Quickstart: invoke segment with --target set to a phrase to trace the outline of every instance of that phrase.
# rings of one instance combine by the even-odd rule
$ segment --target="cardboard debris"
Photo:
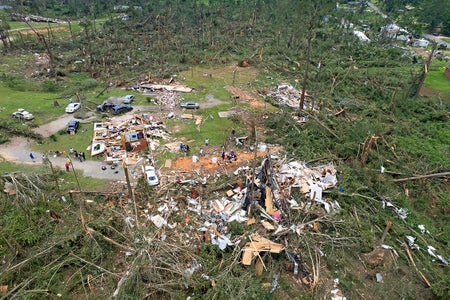
[[[250,218],[252,219],[248,219],[246,223],[247,226],[248,224],[248,226],[256,223],[256,222],[255,218]]]
[[[281,244],[275,243],[257,234],[252,237],[250,242],[247,242],[243,251],[242,262],[243,265],[251,265],[252,260],[259,255],[259,252],[264,251],[268,251],[271,253],[280,253],[285,247]]]
[[[263,262],[261,258],[257,258],[255,262],[255,272],[257,275],[261,275],[263,273],[264,267],[265,267]]]
[[[270,223],[266,221],[261,221],[261,223],[264,227],[265,229],[270,230],[275,230],[275,227]]]
[[[226,193],[227,197],[232,197],[234,194],[235,193],[231,190],[228,190]]]
[[[168,159],[166,159],[165,162],[164,167],[167,168],[171,168],[172,166],[172,160]]]
[[[4,188],[4,192],[8,194],[9,195],[14,195],[16,194],[16,190],[14,185],[11,183],[7,181],[5,181]]]
[[[8,289],[8,285],[0,285],[0,295],[6,295]]]

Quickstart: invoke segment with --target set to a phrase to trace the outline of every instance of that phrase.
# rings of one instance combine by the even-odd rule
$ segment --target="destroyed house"
[[[147,138],[156,136],[156,134],[151,135],[149,133],[158,123],[155,117],[145,114],[138,116],[134,116],[127,120],[120,122],[102,122],[94,123],[94,130],[91,147],[91,156],[95,156],[101,154],[105,155],[105,160],[108,161],[122,160],[127,157],[127,152],[137,152],[145,150],[148,146],[148,142]]]
[[[141,151],[145,149],[148,145],[147,141],[146,136],[143,129],[142,130],[125,133],[122,136],[122,148],[129,152],[137,151]]]

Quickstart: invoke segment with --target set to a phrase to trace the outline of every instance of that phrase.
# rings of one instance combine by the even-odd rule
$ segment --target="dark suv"
[[[112,108],[112,111],[115,116],[116,115],[131,111],[134,108],[128,105],[117,105]]]
[[[70,134],[73,133],[77,133],[78,127],[79,129],[80,122],[76,120],[71,120],[67,125],[67,127],[66,132]]]

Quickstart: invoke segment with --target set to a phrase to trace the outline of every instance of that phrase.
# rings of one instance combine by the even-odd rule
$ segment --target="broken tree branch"
[[[388,232],[392,225],[393,224],[392,221],[387,221],[386,224],[386,226],[380,242],[379,245],[385,244],[384,243],[384,241],[388,233]]]
[[[116,277],[119,275],[116,273],[114,273],[97,265],[82,258],[78,256],[72,252],[70,252],[69,255],[74,257],[88,265],[92,266],[104,272],[114,276]]]
[[[450,172],[440,172],[442,173],[437,173],[424,175],[420,175],[406,178],[395,179],[392,181],[397,182],[401,182],[413,180],[428,178],[445,177],[450,176]]]
[[[310,117],[314,120],[321,126],[325,129],[337,139],[340,140],[342,139],[338,136],[329,128],[314,116],[310,115],[308,116]]]
[[[427,278],[424,275],[417,267],[414,261],[411,251],[406,243],[403,243],[402,246],[406,251],[409,259],[411,263],[415,269],[416,271],[421,277],[427,285],[429,287],[431,287],[431,285]]]

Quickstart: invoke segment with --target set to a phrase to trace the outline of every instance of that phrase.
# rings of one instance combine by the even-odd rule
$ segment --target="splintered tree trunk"
[[[66,20],[68,23],[70,33],[72,44],[74,44],[74,39],[73,32],[71,24],[70,19],[66,19]]]
[[[46,39],[44,34],[38,32],[32,27],[30,23],[26,21],[25,23],[27,24],[36,35],[38,39],[38,40],[43,42],[48,54],[49,58],[49,62],[51,70],[51,73],[54,74],[54,59],[53,52],[51,48],[50,41],[49,41]]]
[[[302,91],[300,99],[299,107],[299,111],[302,111],[304,108],[304,103],[306,91],[306,87],[308,78],[308,75],[310,63],[311,50],[312,36],[312,32],[309,32],[308,34],[307,47],[307,51],[306,64],[303,78],[302,87]]]
[[[314,28],[315,28],[318,15],[318,8],[316,5],[314,8],[313,14],[309,22],[307,37],[307,45],[306,62],[304,74],[302,84],[302,92],[299,105],[299,111],[301,112],[304,108],[304,104],[306,92],[306,88],[308,77],[310,63],[311,59],[312,41],[314,37]]]
[[[2,41],[4,49],[7,49],[9,47],[8,42],[7,33],[6,33],[7,31],[2,29],[1,27],[0,29],[0,40]]]

